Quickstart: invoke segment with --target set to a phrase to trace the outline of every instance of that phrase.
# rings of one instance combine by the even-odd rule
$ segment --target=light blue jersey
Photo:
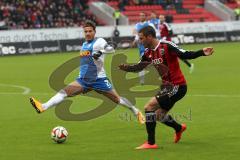
[[[152,18],[154,19],[150,19],[149,22],[150,23],[152,23],[155,27],[157,30],[159,28],[160,20],[157,18]]]
[[[151,23],[146,21],[144,22],[138,22],[135,26],[135,30],[138,32],[143,28],[147,26],[150,26],[154,28],[156,32],[156,29],[153,23]],[[138,43],[137,43],[139,51],[139,54],[141,58],[144,53],[145,49],[143,45],[144,44]],[[135,40],[138,40],[138,35],[136,35]]]
[[[82,85],[84,89],[91,89],[107,91],[112,89],[112,86],[107,77],[104,68],[104,54],[101,55],[97,60],[93,58],[93,54],[99,51],[104,49],[107,44],[107,43],[103,38],[99,38],[88,42],[87,41],[83,43],[82,48],[80,52],[80,71],[79,76],[76,80]]]
[[[149,22],[145,21],[146,22],[138,22],[135,26],[136,31],[138,32],[143,28],[147,26],[149,26]],[[144,53],[145,49],[143,45],[144,44],[138,43],[137,43],[139,51],[140,58]],[[135,39],[139,40],[138,39],[138,37],[137,34]]]
[[[160,34],[160,27],[159,29],[160,24],[160,20],[157,18],[153,19],[150,19],[149,22],[150,23],[155,27],[155,30],[157,39],[161,39]]]
[[[138,22],[135,26],[136,31],[138,32],[143,28],[147,26],[149,26],[149,22],[145,21],[146,22]]]
[[[80,69],[79,78],[85,79],[87,81],[91,81],[96,80],[97,76],[97,68],[94,62],[92,55],[93,50],[93,46],[96,41],[96,39],[95,39],[90,42],[84,42],[82,46],[82,48],[80,54]]]

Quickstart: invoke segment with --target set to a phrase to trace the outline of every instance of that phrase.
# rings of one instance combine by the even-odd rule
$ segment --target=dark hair
[[[156,38],[156,33],[155,29],[151,26],[147,26],[145,27],[141,29],[140,29],[139,33],[142,33],[146,38],[149,34],[150,35],[155,38]]]
[[[96,25],[93,21],[89,20],[86,20],[86,21],[83,26],[83,28],[88,27],[92,27],[95,32],[96,28]]]

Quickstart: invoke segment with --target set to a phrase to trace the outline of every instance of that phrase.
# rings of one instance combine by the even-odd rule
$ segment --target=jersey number
[[[104,80],[104,81],[108,88],[111,88],[111,84],[108,80]]]

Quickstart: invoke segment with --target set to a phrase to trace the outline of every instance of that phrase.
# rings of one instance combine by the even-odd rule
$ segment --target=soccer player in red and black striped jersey
[[[187,59],[194,59],[198,57],[204,56],[208,56],[212,55],[213,51],[213,47],[207,47],[197,51],[186,51],[180,48],[172,42],[157,39],[155,31],[150,25],[141,29],[138,34],[140,41],[146,49],[139,63],[133,65],[123,64],[119,65],[119,69],[129,72],[138,72],[146,67],[151,64],[156,68],[162,80],[161,88],[159,92],[146,103],[145,107],[146,124],[146,128],[148,136],[148,141],[135,149],[153,149],[158,147],[155,143],[155,134],[156,120],[158,120],[167,126],[172,127],[175,131],[175,137],[174,142],[177,143],[180,139],[183,132],[186,128],[186,125],[177,123],[168,113],[175,103],[184,97],[187,91],[187,86],[186,81],[182,72],[179,65],[178,58]]]
[[[173,33],[172,29],[169,25],[167,22],[166,24],[165,17],[164,15],[159,15],[159,17],[160,23],[158,29],[159,27],[161,39],[164,40],[171,41],[171,37]]]
[[[163,15],[159,15],[160,22],[159,27],[161,38],[163,40],[171,41],[171,37],[173,34],[173,33],[172,29],[168,23],[166,23],[165,16]],[[191,63],[185,59],[180,59],[189,67],[190,71],[188,72],[192,73],[194,68],[194,64],[192,63]]]

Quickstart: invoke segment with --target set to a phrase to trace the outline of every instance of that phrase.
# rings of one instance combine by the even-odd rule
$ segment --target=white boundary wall
[[[82,28],[59,28],[55,29],[36,29],[20,30],[16,30],[0,31],[0,43],[24,42],[43,41],[65,40],[72,39],[78,39],[83,38],[83,32]],[[208,22],[202,23],[192,23],[176,24],[172,24],[172,29],[173,27],[174,34],[180,34],[197,33],[220,32],[236,31],[240,31],[240,21],[233,21],[231,22],[218,22],[206,23]],[[97,37],[105,37],[103,38],[111,37],[114,29],[114,26],[101,26],[97,27]],[[133,25],[131,26],[119,26],[118,28],[120,32],[120,36],[123,37],[132,36],[132,32],[134,27]]]

